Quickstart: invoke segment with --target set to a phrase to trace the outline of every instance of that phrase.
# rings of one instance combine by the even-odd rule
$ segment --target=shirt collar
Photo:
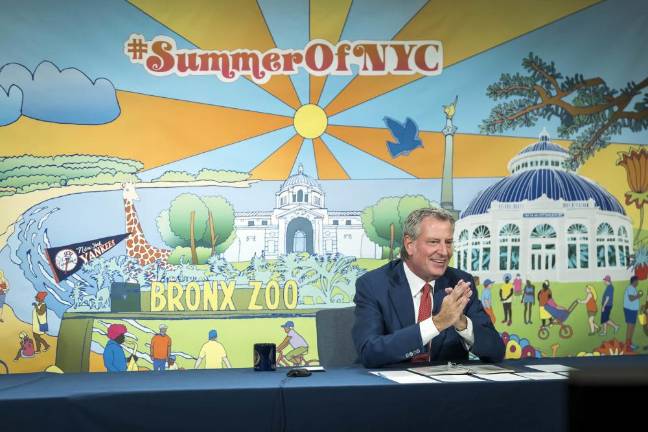
[[[412,297],[414,297],[421,292],[421,290],[425,284],[426,281],[417,276],[408,266],[407,262],[403,261],[404,266],[404,270],[406,277],[411,293]],[[434,288],[436,280],[429,281],[431,288]]]

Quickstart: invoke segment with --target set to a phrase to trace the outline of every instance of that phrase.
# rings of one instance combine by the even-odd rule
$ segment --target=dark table
[[[413,430],[417,428],[440,430],[518,430],[565,431],[568,427],[568,380],[505,382],[398,384],[371,374],[364,368],[333,369],[303,378],[287,378],[283,369],[273,372],[256,372],[246,369],[177,371],[105,374],[32,374],[0,376],[0,429],[9,431],[52,430],[144,430],[293,431]],[[648,356],[622,357],[544,359],[504,362],[503,366],[523,371],[526,364],[559,363],[586,370],[595,366],[615,370],[648,366]]]

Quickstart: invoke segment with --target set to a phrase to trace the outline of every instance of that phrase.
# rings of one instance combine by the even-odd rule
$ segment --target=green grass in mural
[[[512,308],[512,325],[508,326],[501,321],[504,315],[502,305],[499,299],[499,291],[501,284],[494,284],[492,288],[493,308],[497,320],[495,326],[499,332],[507,332],[529,340],[530,344],[542,352],[544,356],[551,356],[553,351],[552,346],[556,345],[556,356],[571,356],[582,352],[591,353],[605,341],[615,338],[624,343],[626,336],[626,327],[623,308],[623,296],[628,281],[615,281],[614,303],[610,319],[621,327],[616,334],[609,326],[607,336],[589,335],[588,319],[585,305],[579,304],[564,323],[571,326],[574,334],[570,338],[564,339],[559,336],[559,325],[554,325],[549,328],[550,336],[545,340],[540,339],[538,332],[541,323],[537,301],[537,293],[541,286],[540,282],[536,283],[536,302],[533,306],[532,315],[532,324],[524,324],[523,312],[524,308],[520,297],[514,297]],[[551,282],[551,289],[555,300],[557,304],[566,308],[575,300],[586,298],[585,283],[565,283]],[[644,349],[648,344],[648,338],[638,321],[634,333],[633,342],[640,347],[638,353],[648,354],[648,350]],[[597,305],[599,309],[595,318],[595,323],[600,324],[601,299],[604,289],[603,281],[591,283],[597,294]],[[641,282],[638,289],[644,291],[644,297],[640,298],[641,305],[645,302],[648,283]],[[482,286],[479,290],[481,296]]]

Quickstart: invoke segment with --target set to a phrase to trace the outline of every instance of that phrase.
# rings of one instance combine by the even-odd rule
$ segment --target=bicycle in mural
[[[319,366],[320,364],[318,359],[313,359],[307,360],[305,357],[306,353],[295,356],[290,362],[284,355],[283,352],[278,352],[277,363],[278,366],[294,367],[297,366]]]
[[[5,374],[9,374],[9,370],[8,366],[4,361],[0,360],[0,375]]]
[[[547,326],[541,326],[538,332],[538,338],[545,340],[550,336],[549,328],[553,325],[560,325],[559,336],[564,339],[570,338],[573,334],[573,328],[568,324],[564,324],[578,304],[578,300],[574,300],[567,309],[561,307],[556,304],[551,304],[547,303],[545,306],[546,311],[552,316],[552,318]]]

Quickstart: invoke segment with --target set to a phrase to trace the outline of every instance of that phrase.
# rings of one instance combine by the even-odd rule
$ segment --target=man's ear
[[[407,252],[407,254],[411,256],[413,251],[413,247],[414,240],[408,235],[404,235],[404,240],[403,242]]]

